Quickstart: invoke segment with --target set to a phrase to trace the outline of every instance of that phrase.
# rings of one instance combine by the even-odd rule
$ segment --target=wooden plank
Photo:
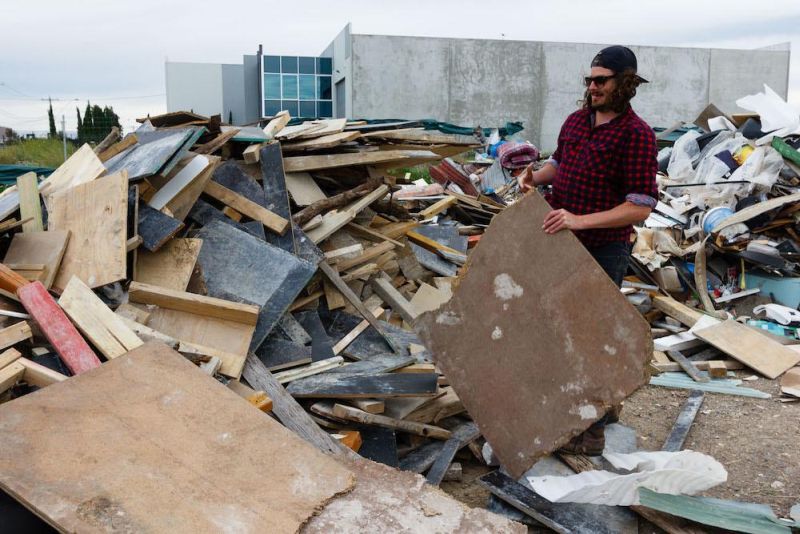
[[[257,391],[242,383],[238,380],[230,380],[227,385],[227,387],[262,411],[267,412],[272,411],[272,400],[262,391]]]
[[[309,151],[336,147],[341,144],[358,139],[362,135],[358,132],[342,132],[300,141],[288,143],[283,143],[281,148],[285,152],[290,152]]]
[[[723,378],[727,376],[727,367],[723,361],[708,360],[708,373],[710,377],[715,378]]]
[[[40,196],[39,192],[37,175],[33,172],[29,172],[17,178],[17,189],[19,193],[20,209],[20,219],[31,219],[22,225],[22,232],[42,232],[44,229],[42,219],[42,213]]]
[[[399,292],[388,280],[381,278],[377,278],[372,281],[372,289],[391,307],[393,311],[401,315],[408,323],[413,323],[417,316],[409,301],[402,296]]]
[[[288,123],[291,119],[289,112],[285,110],[282,110],[264,127],[263,131],[267,138],[267,140],[273,139]]]
[[[217,183],[213,181],[208,181],[203,192],[249,217],[260,222],[267,228],[273,232],[282,235],[286,232],[289,226],[289,221],[282,217]]]
[[[326,398],[339,399],[421,397],[434,396],[437,391],[437,375],[431,373],[427,374],[399,374],[389,373],[373,375],[345,376],[327,373],[315,376],[313,380],[306,380],[294,383],[286,389],[296,398]]]
[[[99,160],[104,163],[120,153],[138,143],[138,138],[134,133],[130,133],[124,137],[124,138],[98,153]]]
[[[17,293],[22,304],[28,312],[38,324],[40,329],[50,343],[73,374],[78,374],[100,366],[100,361],[81,336],[62,310],[40,282],[32,282],[19,289]]]
[[[449,134],[433,130],[425,130],[421,128],[404,128],[402,129],[377,131],[365,133],[363,137],[399,141],[432,144],[457,145],[478,146],[479,142],[474,136],[454,134]]]
[[[800,362],[800,354],[795,352],[738,322],[731,320],[727,320],[707,328],[696,330],[695,335],[737,360],[767,377],[773,379]]]
[[[687,306],[670,297],[660,295],[653,297],[653,304],[655,308],[661,311],[665,314],[677,320],[687,326],[692,327],[704,314],[697,310]]]
[[[341,132],[343,131],[346,125],[346,120],[338,118],[336,119],[321,119],[310,122],[323,125],[323,128],[309,132],[305,132],[298,136],[301,139],[306,139],[329,135]]]
[[[111,524],[130,532],[161,532],[166,531],[209,532],[234,523],[244,531],[295,532],[331,498],[352,488],[355,476],[350,469],[307,445],[290,431],[251,407],[233,392],[200,372],[182,357],[160,344],[148,344],[86,375],[24,397],[4,407],[0,417],[3,425],[0,486],[65,533],[107,530]],[[82,429],[67,438],[49,428],[53,413],[64,429]],[[300,482],[310,472],[318,483],[309,486]],[[97,447],[98,435],[114,447]],[[159,477],[152,479],[153,465],[158,465]],[[50,488],[45,496],[35,488]],[[248,490],[266,482],[258,492]],[[24,449],[11,444],[26,443]],[[165,462],[165,457],[182,459]],[[141,402],[143,398],[159,402]]]
[[[332,348],[334,355],[338,355],[364,331],[370,326],[369,321],[363,320],[347,334],[336,343]],[[371,311],[372,316],[378,320],[385,310],[382,307],[378,306]]]
[[[733,360],[726,360],[722,361],[718,360],[711,360],[707,361],[696,361],[692,362],[697,369],[703,371],[709,371],[709,375],[712,366],[725,371],[725,374],[718,377],[726,376],[728,370],[740,370],[746,368],[746,366],[740,362]],[[678,363],[670,362],[664,363],[656,362],[651,365],[661,372],[677,372],[683,370]],[[720,371],[714,371],[719,374]]]
[[[194,147],[193,151],[198,154],[212,154],[228,142],[228,141],[239,133],[240,129],[236,128],[232,128],[222,132],[209,142]]]
[[[355,407],[364,411],[368,413],[376,414],[380,414],[384,413],[385,407],[385,402],[381,400],[365,398],[366,399],[362,399],[351,399],[349,402]]]
[[[131,301],[143,304],[154,304],[164,308],[187,312],[193,314],[233,321],[249,325],[255,325],[258,319],[259,307],[254,305],[242,304],[212,297],[208,297],[137,282],[131,282],[129,289],[129,297]]]
[[[356,217],[358,213],[374,202],[379,200],[388,193],[389,189],[386,185],[381,185],[373,191],[339,211],[332,211],[323,216],[323,221],[320,226],[309,231],[306,236],[315,243],[319,243],[350,222]]]
[[[140,283],[162,287],[178,291],[185,291],[193,272],[202,244],[202,240],[193,238],[174,238],[156,252],[140,251],[138,255],[136,281]]]
[[[166,208],[171,213],[173,217],[179,221],[184,221],[204,190],[206,185],[210,181],[213,174],[220,161],[220,157],[211,156],[207,156],[211,163],[198,177],[193,180],[189,186],[167,203]]]
[[[347,256],[352,257],[353,254],[358,255],[364,252],[363,246],[360,242],[355,244],[323,252],[324,259],[331,263],[335,263],[336,258],[341,261],[343,260],[342,256]]]
[[[328,262],[334,265],[339,272],[345,271],[362,264],[370,261],[394,249],[395,245],[391,241],[386,241],[365,249],[362,254],[352,258],[344,258],[334,262]]]
[[[19,358],[18,361],[25,369],[22,379],[29,384],[35,386],[42,388],[55,383],[61,382],[69,378],[69,377],[42,365],[25,358]]]
[[[245,149],[242,154],[245,163],[250,164],[258,163],[260,160],[260,150],[268,143],[261,143],[257,144],[252,144]]]
[[[314,362],[305,366],[273,374],[274,377],[279,383],[284,384],[297,380],[315,375],[333,369],[342,365],[343,361],[342,357],[338,356]]]
[[[21,233],[14,234],[3,262],[13,264],[40,263],[45,265],[44,271],[35,277],[49,289],[60,267],[70,236],[70,231],[60,231],[51,230],[43,232]]]
[[[48,227],[52,230],[70,231],[71,235],[58,272],[51,286],[58,292],[62,291],[74,274],[93,288],[126,278],[126,232],[128,185],[127,175],[125,171],[79,185],[50,197]]]
[[[0,264],[0,289],[4,291],[4,296],[14,299],[17,291],[23,286],[28,284],[29,281],[13,270],[4,264]]]
[[[292,218],[294,222],[304,228],[313,219],[324,212],[331,209],[338,208],[358,199],[376,189],[381,184],[376,180],[370,180],[359,185],[349,190],[331,197],[318,200],[293,215]]]
[[[17,360],[21,357],[21,353],[17,350],[13,348],[10,348],[0,353],[0,369],[1,369]]]
[[[319,450],[336,457],[353,457],[352,453],[335,441],[314,422],[309,415],[272,375],[258,358],[251,354],[246,360],[243,372],[243,376],[251,387],[264,391],[273,401],[273,414],[290,430]]]
[[[392,243],[399,248],[404,248],[405,244],[399,241],[392,239],[377,231],[353,222],[346,224],[347,230],[367,239],[370,239],[374,241],[387,241]]]
[[[466,261],[466,255],[460,251],[447,246],[435,240],[414,231],[407,231],[406,235],[410,241],[424,248],[441,256],[450,261],[463,265]]]
[[[447,196],[421,211],[418,214],[423,220],[428,219],[446,210],[458,202],[457,198],[453,196]]]
[[[73,187],[90,182],[101,176],[106,172],[106,168],[93,151],[89,144],[85,143],[76,151],[46,179],[40,184],[39,189],[42,195],[47,201],[48,208],[50,206],[48,197],[59,192],[65,191]]]
[[[327,125],[320,123],[316,123],[312,121],[308,121],[298,125],[286,126],[276,134],[275,138],[282,141],[286,140],[290,140],[304,134],[311,133],[324,129]]]
[[[115,314],[75,275],[67,285],[59,299],[58,303],[79,329],[106,358],[111,359],[118,357],[127,352],[142,345],[142,341],[124,324],[120,317]]]
[[[332,413],[336,418],[403,431],[409,433],[435,439],[448,440],[451,436],[451,432],[442,428],[430,425],[399,420],[394,419],[380,415],[366,413],[359,409],[339,404],[333,404]]]
[[[442,481],[457,452],[471,442],[480,437],[480,432],[476,424],[471,421],[467,421],[452,430],[452,436],[445,443],[438,456],[431,467],[426,477],[427,482],[434,485],[439,485]]]
[[[479,245],[471,254],[470,265],[452,299],[441,308],[418,317],[415,326],[422,342],[436,357],[436,363],[453,387],[510,475],[519,477],[541,457],[550,453],[602,417],[606,407],[622,401],[647,380],[646,368],[653,350],[649,325],[625,298],[571,232],[547,234],[538,226],[529,229],[524,240],[515,239],[514,230],[532,220],[543,219],[551,208],[539,194],[532,193],[495,216]],[[502,362],[487,363],[486,354],[502,354]],[[498,262],[497,257],[507,257],[511,249],[514,253],[509,261]],[[536,324],[536,329],[520,328],[520,324]],[[552,360],[552,353],[564,354],[564,359]],[[535,418],[526,417],[533,410],[540,415]]]
[[[201,155],[194,155],[186,164],[179,168],[177,166],[166,178],[166,183],[162,186],[156,192],[148,201],[148,205],[157,210],[161,210],[184,191],[208,168],[211,163],[208,157]]]
[[[18,362],[14,362],[0,369],[0,393],[3,393],[15,385],[22,377],[25,371],[25,367]]]
[[[345,167],[356,165],[393,164],[400,166],[412,161],[428,162],[442,159],[438,154],[425,150],[387,150],[387,151],[352,153],[289,157],[284,159],[285,172],[305,172]]]
[[[22,321],[0,330],[0,350],[5,349],[19,342],[32,337],[32,332],[30,327],[27,322]]]
[[[680,412],[661,450],[672,452],[676,452],[681,450],[690,430],[694,420],[701,406],[704,399],[704,391],[693,390],[690,394]]]
[[[691,378],[697,382],[709,382],[710,379],[706,376],[701,375],[700,372],[693,362],[689,361],[679,350],[668,350],[667,355],[679,365]]]
[[[309,173],[286,173],[285,176],[286,185],[289,193],[297,206],[303,207],[308,206],[327,197]]]

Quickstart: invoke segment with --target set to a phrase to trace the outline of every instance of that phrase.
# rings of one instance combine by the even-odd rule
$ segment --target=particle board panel
[[[139,205],[139,211],[137,225],[137,233],[142,237],[143,241],[142,245],[147,251],[156,252],[184,227],[183,222],[159,211],[142,202]]]
[[[284,161],[282,155],[280,143],[271,143],[264,146],[260,152],[260,159],[261,181],[264,193],[265,207],[274,213],[286,219],[291,220],[290,205],[284,169]],[[290,231],[280,236],[276,235],[267,235],[266,240],[273,245],[293,253],[298,252],[297,233],[293,225]]]
[[[50,197],[50,205],[48,226],[49,230],[69,231],[71,235],[58,272],[52,284],[53,290],[61,292],[74,274],[93,288],[126,278],[126,263],[128,179],[124,171],[79,185]]]
[[[589,427],[612,405],[622,401],[646,381],[646,367],[653,350],[649,325],[626,299],[570,231],[547,235],[534,221],[542,221],[551,208],[539,194],[532,194],[496,216],[470,259],[470,266],[450,302],[416,319],[420,336],[505,468],[515,477],[521,476],[537,460]]]
[[[197,315],[189,312],[162,308],[158,307],[153,311],[148,322],[147,327],[182,341],[213,348],[222,351],[220,358],[222,362],[220,373],[233,378],[240,378],[249,345],[254,331],[254,326],[212,317]]]
[[[138,255],[135,281],[180,291],[186,291],[190,279],[196,263],[202,244],[202,240],[193,238],[174,238],[156,252],[140,251]]]
[[[51,287],[60,266],[69,241],[70,234],[69,230],[60,231],[50,230],[42,232],[27,232],[15,234],[12,240],[3,262],[8,265],[35,264],[43,264],[45,267],[43,271],[32,272],[30,277],[24,270],[18,272],[30,280],[39,280],[47,289]]]
[[[732,320],[727,320],[710,327],[695,331],[696,336],[744,364],[771,379],[776,378],[800,362],[800,354],[746,326]]]
[[[197,232],[196,237],[204,240],[198,259],[210,296],[261,306],[261,310],[250,348],[254,350],[261,344],[316,272],[316,266],[221,221],[212,221]]]
[[[0,487],[63,533],[120,530],[131,532],[214,532],[234,525],[242,532],[295,532],[332,497],[349,492],[355,482],[352,470],[323,454],[219,383],[207,376],[167,346],[150,343],[91,372],[51,386],[8,403],[0,413],[0,450]],[[61,431],[52,432],[56,420]]]

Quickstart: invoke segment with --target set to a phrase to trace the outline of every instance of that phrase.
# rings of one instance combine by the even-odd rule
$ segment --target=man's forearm
[[[652,210],[650,207],[637,205],[627,201],[611,209],[579,216],[579,226],[581,230],[604,228],[614,228],[623,227],[644,221],[650,214]]]
[[[534,186],[543,186],[551,183],[557,174],[557,166],[549,161],[540,169],[532,173]]]

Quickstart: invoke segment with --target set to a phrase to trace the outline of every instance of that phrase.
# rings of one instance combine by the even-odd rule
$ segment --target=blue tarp
[[[7,185],[16,183],[16,178],[29,172],[34,172],[38,175],[48,176],[56,169],[45,167],[41,167],[25,165],[4,165],[6,164],[0,166],[0,184],[7,186]]]

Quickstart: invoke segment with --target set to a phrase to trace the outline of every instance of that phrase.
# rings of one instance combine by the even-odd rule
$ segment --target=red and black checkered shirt
[[[609,122],[592,128],[592,111],[583,108],[569,115],[562,127],[558,139],[558,146],[552,157],[557,167],[557,174],[552,183],[552,192],[547,198],[554,210],[562,208],[572,213],[581,215],[609,210],[627,201],[640,205],[655,206],[658,193],[656,184],[657,164],[657,146],[654,131],[630,108]],[[576,235],[586,247],[594,247],[618,241],[629,241],[632,226],[617,228],[609,228],[574,231]]]

